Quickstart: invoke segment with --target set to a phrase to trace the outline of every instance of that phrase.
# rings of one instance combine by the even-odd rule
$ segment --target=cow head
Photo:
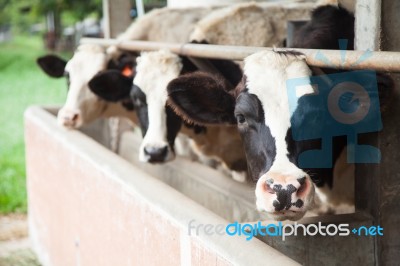
[[[68,62],[54,55],[48,55],[38,58],[37,63],[45,73],[52,77],[59,78],[65,76],[68,82],[68,90],[66,102],[60,110],[58,114],[58,122],[62,125],[69,128],[77,128],[94,120],[108,113],[113,114],[118,112],[119,107],[114,104],[110,104],[98,97],[89,90],[88,86],[88,82],[99,72],[106,69],[110,64],[110,58],[101,46],[95,45],[85,44],[79,46],[72,57]]]
[[[90,81],[89,86],[92,91],[107,101],[121,101],[131,99],[138,116],[144,138],[141,145],[139,153],[139,159],[143,162],[156,163],[167,162],[175,158],[174,142],[182,123],[181,118],[175,114],[167,104],[167,93],[166,88],[168,83],[173,79],[179,76],[183,68],[182,60],[179,56],[165,50],[143,53],[137,59],[136,74],[133,80],[125,77],[118,72],[114,71],[107,71],[100,73]]]
[[[174,141],[181,126],[182,121],[171,109],[167,104],[167,94],[166,87],[169,82],[180,75],[183,66],[180,57],[165,50],[143,53],[137,60],[137,73],[133,81],[133,88],[131,92],[131,96],[134,102],[142,101],[144,95],[146,100],[142,104],[147,103],[148,109],[148,117],[146,121],[141,121],[145,126],[147,122],[147,129],[144,133],[144,138],[141,144],[139,155],[139,159],[144,162],[164,162],[172,160],[175,156],[174,147]]]
[[[286,87],[286,80],[291,78],[304,77],[309,77],[311,72],[301,55],[280,53],[271,51],[263,51],[252,55],[246,58],[245,62],[243,79],[234,92],[228,91],[226,82],[218,76],[200,72],[191,73],[180,77],[170,82],[168,86],[169,98],[177,113],[186,119],[203,124],[218,124],[222,123],[237,124],[238,128],[243,140],[250,173],[256,184],[255,192],[257,208],[268,213],[273,218],[279,220],[285,219],[298,220],[312,207],[314,195],[314,186],[309,175],[296,165],[296,144],[289,144],[290,138],[291,118]],[[302,89],[302,93],[313,93],[312,85]]]

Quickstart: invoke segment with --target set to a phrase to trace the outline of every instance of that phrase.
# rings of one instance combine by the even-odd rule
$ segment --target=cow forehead
[[[71,82],[74,82],[74,80],[82,79],[87,82],[96,74],[100,71],[106,69],[107,61],[107,56],[104,51],[100,46],[94,45],[82,45],[78,47],[73,56],[68,62],[65,68],[66,72],[70,73]]]
[[[266,115],[266,121],[275,120],[289,122],[291,115],[289,109],[288,94],[286,84],[287,80],[299,78],[310,77],[312,73],[305,62],[303,56],[294,54],[271,51],[262,51],[249,56],[245,59],[244,72],[246,79],[246,87],[249,93],[256,95],[260,101]],[[301,95],[297,93],[298,98],[307,93],[314,93],[314,88],[310,85],[302,87]],[[265,123],[272,127],[274,123]]]
[[[165,50],[158,51],[143,53],[137,58],[136,73],[133,83],[145,94],[148,110],[148,129],[146,133],[144,143],[156,143],[160,141],[160,137],[164,141],[166,141],[168,125],[165,106],[168,98],[167,89],[168,83],[173,79],[179,76],[182,66],[179,56]]]
[[[290,111],[286,83],[287,80],[292,78],[309,77],[311,72],[304,60],[304,57],[297,55],[280,53],[272,51],[264,51],[253,54],[245,59],[244,72],[246,76],[246,85],[248,92],[255,95],[259,100],[262,106],[264,113],[264,120],[266,125],[270,130],[272,136],[275,140],[276,150],[276,155],[275,164],[285,161],[288,161],[287,156],[288,152],[286,140],[286,136],[291,125],[290,120],[292,115]],[[305,90],[308,94],[313,92]],[[312,89],[311,85],[308,90]]]
[[[142,53],[140,57],[137,58],[136,74],[133,83],[141,89],[146,96],[148,102],[150,102],[154,99],[162,100],[163,102],[167,102],[167,84],[173,79],[179,76],[182,68],[182,64],[179,56],[172,53],[166,50]]]

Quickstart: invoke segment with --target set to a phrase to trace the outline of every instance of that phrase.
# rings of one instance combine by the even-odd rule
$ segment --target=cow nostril
[[[72,117],[71,121],[76,122],[77,121],[79,116],[77,115],[79,114],[74,114]]]
[[[270,193],[271,194],[275,194],[275,192],[273,188],[272,188],[270,183],[269,183],[267,179],[267,182],[265,184],[265,188],[266,192]]]
[[[302,177],[297,179],[297,181],[301,184],[299,185],[303,185],[305,183],[306,179],[306,177],[304,176]]]
[[[307,193],[309,186],[309,182],[306,181],[306,177],[302,177],[297,179],[300,184],[300,185],[297,190],[296,194],[298,197],[302,197]]]

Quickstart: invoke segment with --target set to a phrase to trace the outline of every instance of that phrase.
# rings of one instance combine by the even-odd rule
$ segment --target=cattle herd
[[[318,69],[307,66],[304,55],[291,49],[284,51],[261,51],[248,56],[243,63],[226,60],[208,59],[211,68],[203,69],[190,58],[162,50],[138,54],[120,50],[115,45],[105,49],[99,45],[83,44],[78,47],[73,56],[68,62],[55,55],[46,55],[37,60],[39,66],[49,76],[58,78],[65,77],[68,82],[67,100],[58,113],[58,122],[64,127],[75,129],[102,117],[125,117],[142,130],[143,139],[139,151],[139,160],[144,163],[165,163],[186,152],[175,145],[176,140],[186,140],[191,153],[202,162],[213,162],[221,166],[236,181],[254,183],[256,199],[255,207],[276,220],[299,220],[310,210],[340,212],[340,206],[352,206],[354,202],[354,165],[347,163],[345,159],[346,142],[339,138],[333,141],[332,157],[335,164],[324,168],[302,168],[298,162],[299,154],[310,149],[319,149],[321,144],[318,140],[296,141],[293,136],[292,123],[304,125],[314,130],[313,118],[318,107],[309,102],[299,100],[305,95],[316,93],[314,86],[302,86],[296,111],[292,112],[289,107],[286,80],[337,72],[333,69]],[[284,46],[286,35],[286,21],[291,20],[309,20],[295,33],[292,48],[328,49],[339,49],[339,39],[348,39],[347,49],[353,49],[354,31],[354,16],[352,10],[337,3],[323,5],[312,2],[296,3],[278,3],[242,4],[226,7],[178,9],[164,8],[152,11],[135,21],[118,39],[123,40],[143,40],[171,42],[276,47]],[[386,93],[379,93],[379,97],[388,96],[393,84],[387,74],[379,73],[378,88]]]

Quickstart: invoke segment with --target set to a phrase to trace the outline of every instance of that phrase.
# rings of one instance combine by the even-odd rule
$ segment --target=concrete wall
[[[227,224],[234,221],[244,222],[263,221],[267,223],[276,223],[258,215],[254,207],[254,188],[250,185],[240,184],[208,167],[180,158],[163,165],[153,166],[137,162],[140,138],[128,131],[121,136],[120,157],[96,141],[108,144],[104,121],[83,130],[96,138],[94,139],[76,130],[68,130],[58,126],[54,114],[35,106],[26,112],[25,121],[30,235],[40,259],[44,265],[225,265],[229,264],[242,265],[265,265],[266,260],[278,265],[290,265],[295,263],[290,258],[304,265],[335,265],[343,263],[350,265],[375,265],[374,237],[359,237],[351,235],[347,237],[301,236],[291,237],[283,241],[278,237],[260,237],[247,241],[242,237],[230,237],[226,235],[188,236],[188,223],[194,219],[196,224]],[[298,222],[305,224],[328,223],[349,223],[351,227],[372,225],[370,216],[360,213],[343,215],[308,217]]]
[[[142,171],[80,132],[68,130],[59,127],[54,116],[41,108],[33,107],[26,112],[25,120],[29,225],[31,239],[43,265],[119,265],[247,265],[251,261],[251,265],[265,265],[265,261],[272,261],[278,265],[298,265],[295,262],[258,240],[246,241],[243,237],[215,236],[188,236],[188,223],[194,219],[196,223],[227,224],[228,221],[196,203],[169,186]]]

